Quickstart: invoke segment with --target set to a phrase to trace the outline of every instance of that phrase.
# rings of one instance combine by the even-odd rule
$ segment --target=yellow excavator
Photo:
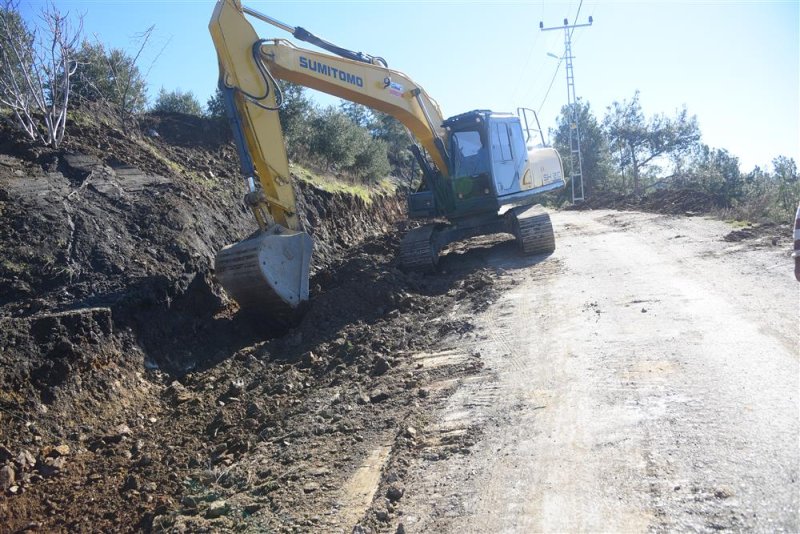
[[[410,147],[420,165],[423,177],[420,187],[408,197],[409,217],[439,220],[408,232],[401,243],[400,260],[404,269],[430,270],[436,267],[440,250],[452,242],[480,235],[505,232],[514,235],[523,254],[540,254],[554,251],[555,243],[549,215],[535,203],[537,195],[565,186],[561,160],[556,149],[532,146],[532,130],[541,132],[534,114],[529,122],[529,110],[520,107],[515,114],[477,110],[444,119],[437,103],[405,74],[389,68],[384,58],[342,48],[322,39],[303,28],[290,26],[241,4],[239,0],[218,0],[209,27],[219,60],[219,82],[248,191],[244,200],[253,212],[260,229],[250,237],[219,252],[215,262],[216,275],[225,289],[243,308],[282,318],[295,314],[309,298],[309,272],[313,243],[298,217],[279,114],[282,96],[278,80],[285,80],[367,106],[397,118],[418,142]],[[261,39],[245,16],[257,18],[329,53],[299,48],[286,39]]]

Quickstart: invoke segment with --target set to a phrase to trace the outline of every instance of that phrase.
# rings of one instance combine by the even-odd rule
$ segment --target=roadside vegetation
[[[577,115],[581,136],[582,171],[586,198],[603,195],[642,197],[666,191],[693,191],[711,197],[719,215],[725,218],[752,221],[786,222],[792,220],[800,198],[800,181],[795,160],[784,156],[776,156],[767,170],[757,167],[747,172],[742,169],[738,158],[724,149],[711,147],[704,143],[696,120],[684,107],[673,116],[662,114],[646,117],[642,111],[638,91],[631,99],[612,103],[601,120],[597,118],[588,102],[579,101]],[[564,162],[566,175],[571,176],[569,133],[570,128],[569,109],[565,105],[550,135]],[[557,203],[566,203],[572,191],[569,186],[557,196]]]
[[[339,178],[363,184],[376,184],[391,175],[405,183],[412,183],[418,176],[413,156],[408,147],[413,141],[403,125],[393,117],[354,103],[343,103],[339,106],[320,107],[312,101],[304,87],[286,81],[282,84],[283,104],[279,112],[289,157],[293,161],[317,170],[322,174],[331,174]],[[207,114],[212,117],[224,118],[225,114],[221,93],[218,89],[207,103]]]
[[[125,135],[139,135],[139,119],[146,113],[179,113],[219,120],[224,129],[225,110],[219,89],[204,107],[193,93],[162,87],[153,102],[148,101],[147,73],[152,65],[142,65],[143,50],[152,45],[153,26],[141,33],[131,50],[113,49],[83,36],[81,18],[60,12],[52,3],[42,10],[35,22],[23,20],[16,0],[1,0],[0,15],[0,120],[10,122],[33,142],[57,149],[63,140],[67,119],[78,120],[81,110],[102,108],[105,116],[113,116]],[[636,92],[632,98],[612,103],[600,120],[586,101],[578,102],[577,120],[580,127],[585,197],[604,195],[641,197],[663,190],[695,191],[712,196],[721,214],[731,219],[790,221],[800,197],[800,184],[795,160],[777,155],[768,169],[742,170],[738,159],[726,150],[705,145],[695,117],[684,108],[671,116],[661,114],[645,117]],[[406,129],[394,118],[353,103],[322,107],[316,104],[301,85],[283,83],[284,104],[279,112],[291,161],[315,175],[325,175],[358,186],[376,185],[392,175],[396,182],[412,185],[421,176],[408,146],[412,141]],[[571,175],[568,109],[564,108],[550,136],[562,155],[567,176]],[[560,205],[568,201],[570,187],[551,198]]]

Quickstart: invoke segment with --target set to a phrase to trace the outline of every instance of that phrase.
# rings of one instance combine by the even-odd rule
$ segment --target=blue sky
[[[740,158],[743,170],[767,165],[775,155],[786,155],[800,161],[800,9],[798,0],[770,1],[583,1],[579,23],[593,15],[594,26],[577,30],[572,38],[577,96],[588,101],[599,120],[613,100],[630,99],[638,88],[644,113],[674,113],[684,105],[698,118],[705,144],[726,149]],[[446,117],[478,107],[510,112],[520,105],[540,110],[540,120],[545,128],[554,126],[559,109],[566,101],[565,69],[546,53],[563,54],[563,31],[540,32],[540,19],[548,26],[560,25],[565,17],[574,20],[580,0],[539,2],[517,1],[424,1],[277,2],[252,0],[245,4],[293,26],[301,26],[341,46],[385,57],[391,67],[405,72],[437,99]],[[142,63],[146,69],[162,49],[149,74],[151,96],[161,88],[191,90],[204,102],[214,89],[217,76],[216,56],[207,29],[214,1],[55,0],[59,9],[84,14],[85,32],[114,47],[135,48],[135,34],[155,24],[155,37]],[[257,21],[253,22],[262,37],[289,37],[278,29]],[[22,0],[23,15],[29,16],[40,8],[42,1]],[[334,102],[323,94],[320,103]]]

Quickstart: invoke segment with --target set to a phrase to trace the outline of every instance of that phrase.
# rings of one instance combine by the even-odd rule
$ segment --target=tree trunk
[[[639,169],[638,164],[633,146],[631,146],[631,156],[633,175],[634,194],[638,196],[640,194],[639,173]]]

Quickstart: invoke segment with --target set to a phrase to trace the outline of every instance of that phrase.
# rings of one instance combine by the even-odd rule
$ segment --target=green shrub
[[[143,112],[147,103],[146,84],[134,58],[121,49],[106,49],[102,43],[94,44],[84,41],[75,55],[76,69],[72,79],[72,93],[76,103],[84,101],[97,102],[105,102],[130,114],[135,114]]]
[[[162,87],[152,109],[155,112],[162,112],[181,113],[189,115],[202,116],[203,112],[200,103],[191,91],[184,92],[179,89],[168,92]]]

